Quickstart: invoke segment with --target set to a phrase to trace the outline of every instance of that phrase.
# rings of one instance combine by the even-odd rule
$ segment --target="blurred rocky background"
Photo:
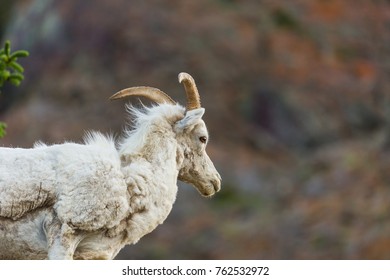
[[[25,68],[25,79],[20,87],[4,86],[0,99],[0,120],[8,123],[7,136],[0,140],[0,146],[31,147],[36,140],[57,144],[66,140],[80,142],[85,131],[92,129],[120,136],[122,128],[129,122],[122,102],[109,102],[108,97],[122,88],[139,85],[153,86],[162,89],[183,104],[185,100],[184,90],[177,80],[177,74],[182,71],[190,72],[197,82],[206,112],[205,117],[211,136],[208,152],[223,177],[223,189],[212,199],[204,199],[190,186],[182,184],[172,213],[164,224],[133,246],[128,246],[119,254],[118,259],[390,259],[390,2],[386,0],[293,0],[169,0],[93,0],[1,0],[0,21],[1,44],[9,38],[14,49],[27,49],[31,54],[21,62]]]

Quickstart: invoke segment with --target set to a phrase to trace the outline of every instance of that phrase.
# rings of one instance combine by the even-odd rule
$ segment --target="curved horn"
[[[199,92],[198,91],[194,80],[190,74],[186,73],[183,72],[178,75],[179,82],[183,84],[186,92],[187,98],[187,108],[186,106],[187,111],[200,108],[201,107],[200,100]]]
[[[139,96],[148,98],[153,101],[160,104],[161,103],[166,103],[174,105],[176,102],[164,92],[156,88],[143,86],[139,86],[141,87],[133,87],[124,89],[111,96],[109,99],[111,100],[123,98],[129,96]]]

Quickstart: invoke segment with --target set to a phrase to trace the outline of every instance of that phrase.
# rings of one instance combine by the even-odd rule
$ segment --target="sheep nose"
[[[221,182],[222,180],[219,175],[219,178],[215,180],[212,181],[212,184],[214,188],[215,192],[216,192],[220,191],[221,187]]]

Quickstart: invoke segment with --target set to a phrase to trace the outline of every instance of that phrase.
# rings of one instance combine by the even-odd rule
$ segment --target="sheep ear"
[[[203,108],[197,108],[199,109],[194,109],[186,112],[185,117],[176,123],[176,128],[180,130],[183,130],[192,126],[196,124],[202,117],[205,111],[205,109]]]

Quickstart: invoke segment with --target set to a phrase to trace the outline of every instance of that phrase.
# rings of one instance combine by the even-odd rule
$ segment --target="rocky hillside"
[[[223,190],[214,198],[206,201],[187,185],[182,185],[172,214],[164,224],[137,244],[123,250],[118,258],[170,259],[390,259],[390,137],[390,29],[390,2],[383,0],[373,1],[351,0],[304,0],[290,1],[226,0],[118,1],[98,0],[93,1],[16,0],[8,1],[10,12],[7,17],[0,14],[2,40],[10,39],[15,49],[28,49],[31,56],[23,61],[26,79],[19,88],[5,87],[0,98],[0,120],[8,123],[7,137],[0,140],[0,145],[30,147],[38,139],[54,144],[66,140],[81,141],[85,130],[93,129],[118,135],[127,121],[123,102],[108,102],[108,96],[127,86],[146,85],[160,88],[184,104],[184,91],[177,81],[177,74],[184,70],[195,76],[206,112],[205,118],[212,137],[208,151],[223,178]]]

